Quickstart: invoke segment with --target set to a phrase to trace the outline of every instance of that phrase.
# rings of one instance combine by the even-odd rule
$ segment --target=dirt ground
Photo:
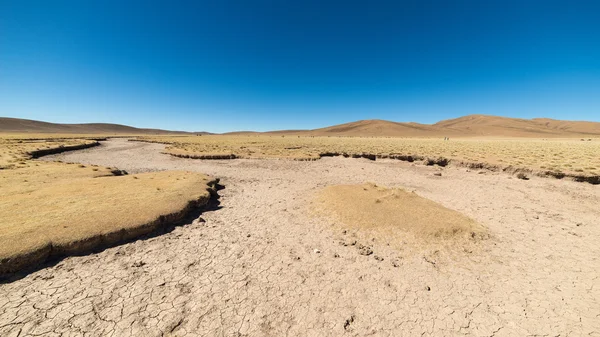
[[[220,209],[201,214],[201,219],[166,234],[112,248],[93,255],[69,258],[10,283],[0,284],[0,336],[42,335],[47,336],[339,336],[462,335],[485,336],[600,336],[600,186],[555,179],[533,177],[527,182],[502,173],[468,171],[464,168],[420,166],[400,161],[332,158],[309,162],[281,160],[191,160],[159,154],[164,145],[111,140],[96,148],[46,157],[50,159],[118,167],[131,173],[173,169],[199,171],[222,179]],[[391,187],[402,187],[468,216],[486,227],[491,236],[474,247],[456,247],[455,251],[416,249],[408,242],[405,249],[392,247],[354,232],[344,232],[334,223],[311,212],[311,200],[323,187],[334,184],[360,184],[368,181]],[[363,254],[365,245],[371,248],[374,254]]]

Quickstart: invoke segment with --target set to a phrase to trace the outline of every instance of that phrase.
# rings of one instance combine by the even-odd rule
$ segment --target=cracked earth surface
[[[0,336],[366,336],[433,335],[514,336],[600,336],[600,186],[535,177],[526,182],[503,174],[468,172],[460,168],[444,168],[441,177],[432,175],[440,169],[397,161],[331,158],[310,162],[278,160],[245,160],[205,161],[175,158],[160,153],[163,145],[112,140],[97,148],[52,156],[46,160],[60,160],[118,167],[131,173],[155,170],[180,169],[199,171],[221,178],[220,209],[203,213],[199,220],[162,235],[115,247],[88,256],[70,257],[10,283],[0,284]],[[369,181],[392,187],[401,186],[469,216],[486,226],[492,236],[471,250],[452,256],[430,250],[394,249],[381,243],[343,232],[327,220],[311,215],[308,205],[312,195],[326,185]],[[361,255],[360,242],[372,249],[372,255]]]

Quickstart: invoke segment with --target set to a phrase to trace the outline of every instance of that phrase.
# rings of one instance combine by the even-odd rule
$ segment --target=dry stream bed
[[[221,179],[220,208],[201,214],[201,218],[166,234],[107,249],[97,254],[69,258],[10,283],[0,284],[0,336],[46,335],[135,336],[212,336],[437,335],[511,336],[540,335],[600,335],[600,246],[596,243],[600,233],[600,186],[535,177],[525,182],[507,174],[454,167],[423,166],[401,161],[334,158],[306,161],[240,159],[208,161],[178,158],[162,154],[165,145],[111,140],[96,148],[50,156],[45,159],[116,167],[132,174],[168,170],[198,171]],[[487,230],[487,239],[456,246],[434,245],[420,246],[406,237],[391,242],[358,228],[346,228],[336,221],[314,212],[314,197],[329,185],[369,183],[400,188],[470,217]]]

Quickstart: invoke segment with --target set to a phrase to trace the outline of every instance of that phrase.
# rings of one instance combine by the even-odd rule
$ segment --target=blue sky
[[[314,128],[362,119],[382,119],[428,123],[469,114],[488,114],[527,118],[539,117],[600,121],[600,1],[317,1],[228,1],[57,1],[0,0],[0,115],[58,122],[112,122],[137,126],[198,131],[264,130]]]

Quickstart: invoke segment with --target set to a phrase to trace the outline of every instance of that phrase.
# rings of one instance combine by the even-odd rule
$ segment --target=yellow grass
[[[447,141],[441,139],[326,137],[248,135],[222,135],[174,137],[164,136],[139,137],[144,140],[168,143],[166,152],[176,154],[209,155],[228,155],[233,154],[243,158],[276,158],[317,159],[320,154],[329,152],[354,154],[365,153],[380,155],[394,154],[420,156],[434,158],[442,157],[458,161],[481,163],[506,167],[524,168],[538,171],[549,171],[591,176],[600,175],[600,140],[596,139],[582,141],[578,139],[494,139],[490,138],[476,139],[454,139]]]
[[[471,219],[455,211],[448,209],[437,203],[401,189],[391,189],[370,183],[361,185],[338,185],[326,187],[317,196],[317,210],[325,214],[331,215],[347,229],[360,231],[371,237],[376,236],[390,242],[415,241],[438,242],[451,239],[459,239],[480,238],[485,231],[483,227]]]
[[[31,158],[30,153],[35,151],[63,147],[67,147],[76,145],[87,144],[95,142],[94,140],[84,139],[53,139],[53,138],[37,140],[38,139],[18,139],[6,137],[3,134],[0,138],[0,169],[28,166],[27,159]]]
[[[81,253],[142,235],[181,218],[192,206],[205,204],[210,199],[209,186],[213,180],[203,174],[177,171],[159,172],[120,176],[113,176],[110,169],[103,167],[30,160],[26,152],[39,148],[82,143],[87,140],[71,140],[56,142],[19,143],[0,139],[0,154],[10,158],[17,156],[19,162],[9,161],[9,167],[0,170],[0,275],[15,271],[44,261],[47,257]]]

